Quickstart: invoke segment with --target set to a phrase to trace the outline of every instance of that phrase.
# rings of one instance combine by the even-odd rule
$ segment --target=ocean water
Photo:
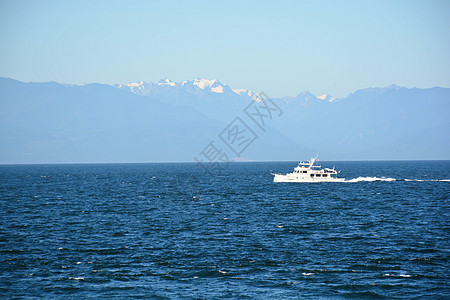
[[[24,165],[0,165],[0,294],[3,299],[18,298],[52,298],[75,299],[94,297],[117,298],[253,299],[338,298],[419,298],[446,299],[450,298],[449,243],[450,215],[449,195],[450,161],[403,161],[399,162],[322,162],[322,166],[341,169],[340,177],[345,177],[349,182],[337,183],[273,183],[270,172],[291,172],[297,162],[234,163],[220,175],[205,174],[201,166],[192,163],[152,164]]]

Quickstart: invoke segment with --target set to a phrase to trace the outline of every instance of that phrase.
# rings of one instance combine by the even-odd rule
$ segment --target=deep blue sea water
[[[250,299],[329,298],[450,298],[449,243],[450,215],[450,161],[403,161],[399,162],[323,162],[322,166],[342,169],[340,176],[352,181],[343,183],[273,183],[270,172],[291,172],[297,162],[233,163],[223,174],[211,176],[195,163],[151,164],[28,165],[0,165],[0,294],[2,298],[51,298],[76,299],[94,297],[114,298],[199,299],[246,298]],[[370,176],[383,180],[371,181]]]

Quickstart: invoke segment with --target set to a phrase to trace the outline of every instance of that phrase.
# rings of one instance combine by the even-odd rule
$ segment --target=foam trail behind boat
[[[431,181],[438,182],[436,181],[443,182],[450,182],[450,179],[444,179],[440,180],[434,179],[430,180],[414,179],[400,179],[381,177],[382,178],[376,177],[359,177],[357,178],[356,178],[344,181],[345,182],[351,183],[360,182],[370,182],[381,181],[390,182],[397,181],[416,182],[433,182]]]
[[[389,178],[381,177],[382,178],[376,177],[359,177],[352,179],[344,181],[347,182],[367,182],[382,181],[386,181],[390,182],[392,181],[396,181],[398,180],[393,178]]]

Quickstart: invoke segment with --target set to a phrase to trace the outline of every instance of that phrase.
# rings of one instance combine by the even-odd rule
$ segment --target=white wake
[[[398,180],[393,178],[389,178],[381,177],[382,178],[376,177],[359,177],[357,178],[356,178],[344,181],[345,182],[366,182],[383,181],[396,181]]]
[[[361,182],[371,182],[380,181],[389,182],[398,181],[417,182],[450,182],[450,179],[444,179],[440,180],[434,179],[429,180],[415,179],[400,179],[381,177],[359,177],[357,178],[352,179],[343,181],[346,182],[350,183]]]

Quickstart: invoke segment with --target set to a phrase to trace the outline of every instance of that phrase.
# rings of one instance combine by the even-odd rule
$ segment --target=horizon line
[[[25,165],[88,165],[111,164],[199,164],[198,162],[192,161],[156,161],[154,162],[60,162],[38,163],[0,163],[0,166]],[[320,162],[405,162],[410,161],[408,162],[433,161],[450,161],[450,159],[375,159],[359,160],[361,159],[353,160],[322,160],[321,158]],[[247,161],[241,161],[217,162],[221,164],[232,163],[270,163],[293,162],[297,162],[300,160],[251,160]]]

